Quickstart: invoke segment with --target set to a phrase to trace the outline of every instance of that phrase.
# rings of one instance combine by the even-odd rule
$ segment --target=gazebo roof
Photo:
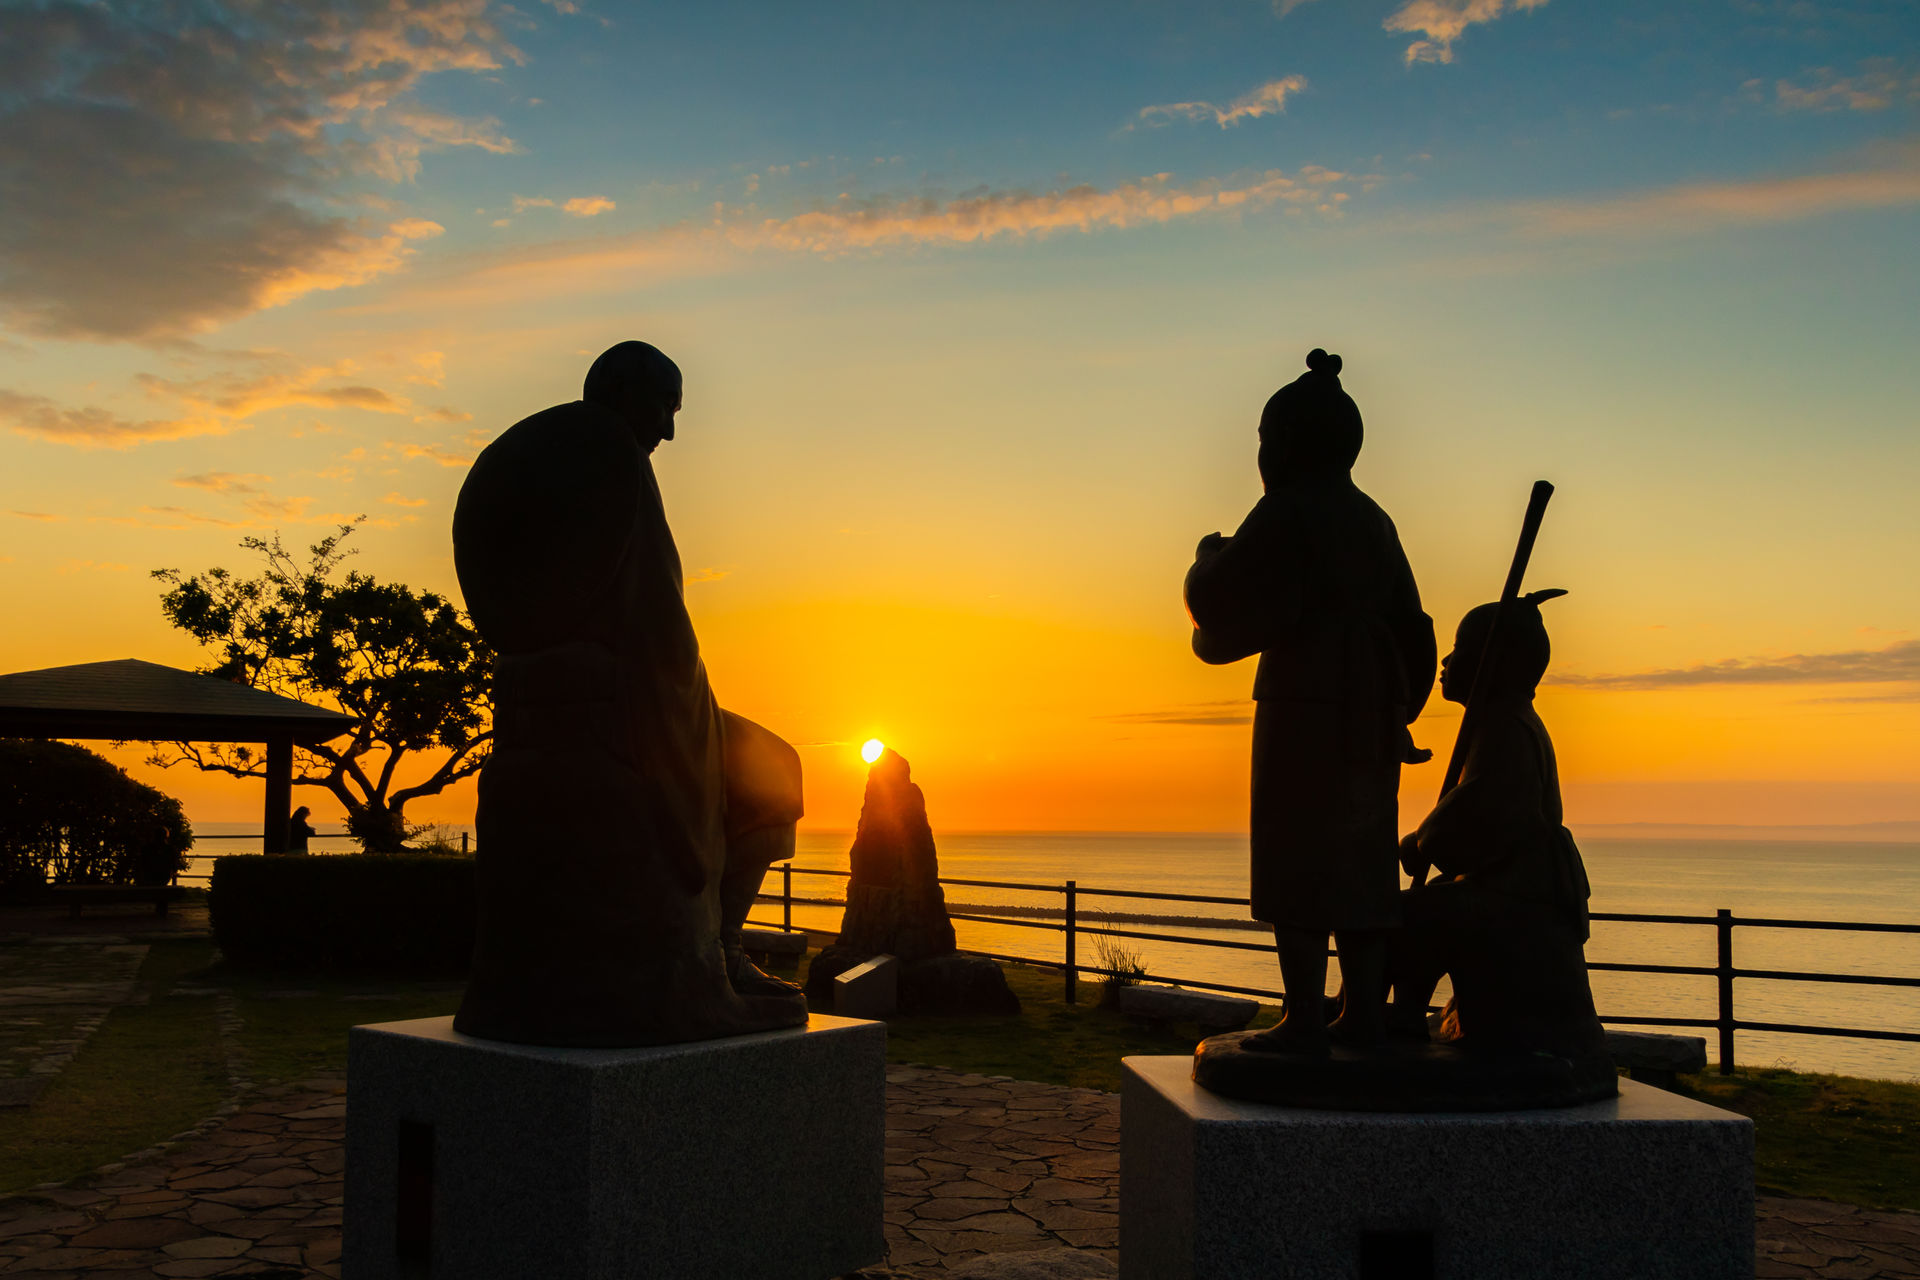
[[[358,723],[352,716],[225,680],[135,659],[121,659],[0,675],[0,736],[145,740],[260,742],[284,736],[302,743],[317,743],[339,736]]]

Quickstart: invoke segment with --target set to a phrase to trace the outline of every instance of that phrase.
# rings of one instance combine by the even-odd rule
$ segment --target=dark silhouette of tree
[[[166,884],[183,868],[194,837],[178,800],[133,779],[105,758],[72,743],[23,739],[0,739],[0,887],[16,890],[51,882],[59,884],[114,883]]]
[[[219,655],[206,673],[345,711],[361,721],[347,739],[295,750],[294,783],[327,788],[346,809],[348,833],[370,852],[399,852],[411,834],[404,806],[478,772],[491,748],[491,651],[459,608],[442,596],[340,569],[354,524],[342,524],[335,534],[311,546],[304,566],[274,537],[245,537],[239,545],[264,560],[264,570],[248,578],[218,567],[190,577],[168,568],[151,575],[167,586],[160,603],[168,620]],[[182,763],[239,777],[264,777],[264,753],[243,744],[156,743],[151,762],[164,767]],[[396,787],[396,772],[409,753],[446,753],[425,779]]]

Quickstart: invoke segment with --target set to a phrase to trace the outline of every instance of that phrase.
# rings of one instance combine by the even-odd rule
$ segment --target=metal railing
[[[1711,1018],[1601,1015],[1601,1021],[1615,1025],[1712,1028],[1717,1034],[1719,1073],[1733,1073],[1736,1031],[1772,1032],[1920,1043],[1920,1032],[1746,1020],[1736,1015],[1734,983],[1739,979],[1920,988],[1920,977],[1813,972],[1737,967],[1734,958],[1734,930],[1740,928],[1847,931],[1866,933],[1920,934],[1920,924],[1826,921],[1737,916],[1728,908],[1710,915],[1592,912],[1593,922],[1680,925],[1714,928],[1717,946],[1716,963],[1711,966],[1590,961],[1587,970],[1715,978],[1718,1012]],[[1063,976],[1065,1001],[1076,1004],[1080,975],[1133,976],[1078,961],[1077,944],[1080,935],[1271,953],[1273,944],[1153,932],[1085,923],[1080,917],[1082,899],[1091,897],[1250,907],[1248,898],[1091,888],[1070,880],[1058,884],[941,878],[940,885],[1055,894],[1061,899],[1060,922],[951,910],[951,919],[1062,933],[1062,959],[975,951],[994,959],[1059,970]],[[782,903],[781,929],[792,931],[793,904],[829,906],[843,905],[831,899],[793,897],[794,874],[848,879],[850,872],[819,868],[803,868],[783,863],[780,894],[762,893],[761,900]],[[1279,989],[1242,986],[1155,974],[1156,979],[1193,988],[1280,1000],[1283,994]]]
[[[1711,1028],[1716,1033],[1720,1074],[1733,1073],[1736,1032],[1749,1031],[1920,1043],[1920,1032],[1747,1020],[1737,1017],[1734,982],[1739,979],[1920,988],[1920,977],[1829,973],[1737,967],[1734,958],[1735,928],[1844,931],[1920,935],[1920,924],[1804,920],[1738,916],[1725,907],[1710,915],[1591,912],[1593,922],[1713,927],[1716,937],[1716,962],[1712,966],[1588,961],[1587,970],[1715,978],[1717,1014],[1711,1018],[1600,1015],[1601,1022],[1624,1026]],[[941,886],[983,888],[1058,895],[1062,902],[1059,922],[950,910],[951,919],[1061,933],[1063,941],[1061,960],[974,950],[987,958],[1061,971],[1066,1002],[1077,1003],[1079,976],[1132,976],[1110,968],[1080,962],[1077,943],[1081,935],[1273,954],[1274,944],[1117,928],[1081,922],[1081,899],[1090,897],[1250,907],[1248,898],[1083,887],[1071,879],[1057,884],[940,877]],[[850,879],[850,872],[780,863],[781,889],[777,895],[763,891],[759,901],[782,905],[781,922],[748,921],[757,926],[793,931],[793,905],[842,906],[839,900],[793,896],[795,874]],[[1281,1000],[1283,991],[1155,974],[1158,980],[1198,989]],[[203,839],[259,840],[257,835],[199,836]],[[178,881],[211,879],[207,874],[181,874]],[[468,849],[467,833],[462,833],[463,852]]]

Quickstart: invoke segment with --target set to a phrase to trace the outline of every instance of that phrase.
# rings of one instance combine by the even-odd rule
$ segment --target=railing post
[[[461,852],[464,857],[470,853],[469,841],[469,833],[463,830],[461,836]]]
[[[1719,1052],[1719,1074],[1730,1075],[1734,1073],[1734,1024],[1732,916],[1730,909],[1717,910],[1716,923],[1718,948],[1717,965]]]
[[[1064,983],[1064,997],[1067,1004],[1077,1004],[1076,912],[1077,894],[1077,881],[1069,880],[1065,882]]]
[[[782,864],[783,882],[783,931],[792,932],[792,866],[790,861]]]

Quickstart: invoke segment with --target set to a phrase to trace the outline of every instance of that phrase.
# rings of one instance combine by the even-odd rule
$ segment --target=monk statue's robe
[[[1401,764],[1411,757],[1410,730],[1432,688],[1435,648],[1432,628],[1393,523],[1335,460],[1268,476],[1268,490],[1231,538],[1214,541],[1190,569],[1185,586],[1196,655],[1213,664],[1261,654],[1254,682],[1251,915],[1276,926],[1322,933],[1389,928],[1399,921],[1397,794]]]
[[[722,943],[725,897],[742,898],[742,875],[729,876],[729,834],[752,861],[791,851],[792,821],[799,813],[798,761],[789,747],[744,719],[730,723],[716,705],[683,598],[682,569],[648,457],[623,419],[595,405],[574,401],[518,422],[481,453],[460,492],[453,528],[456,569],[474,624],[497,652],[494,749],[480,776],[477,816],[478,933],[471,978],[454,1026],[472,1035],[532,1044],[594,1046],[664,1045],[805,1022],[802,997],[735,994]],[[737,776],[727,777],[731,742]]]
[[[1409,840],[1439,874],[1432,883],[1405,891],[1405,929],[1390,941],[1389,973],[1396,989],[1396,1004],[1423,1010],[1442,972],[1451,975],[1455,1000],[1443,1033],[1469,1048],[1518,1053],[1548,1052],[1573,1059],[1605,1054],[1604,1032],[1595,1014],[1584,957],[1588,926],[1589,884],[1578,848],[1564,823],[1553,745],[1529,699],[1490,699],[1480,712],[1459,784],[1440,801]]]

